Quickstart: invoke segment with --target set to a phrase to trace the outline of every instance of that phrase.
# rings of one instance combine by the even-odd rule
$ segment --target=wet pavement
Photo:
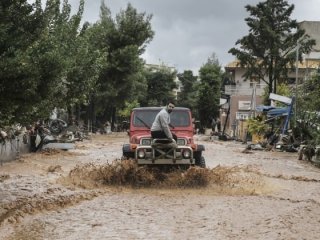
[[[92,140],[77,143],[76,149],[69,151],[56,151],[23,155],[20,160],[4,164],[0,169],[0,239],[12,240],[25,239],[231,239],[319,239],[320,205],[320,169],[307,162],[297,160],[297,153],[261,151],[242,152],[246,145],[236,142],[202,141],[200,136],[198,142],[205,145],[206,149],[204,156],[214,180],[208,186],[187,188],[155,186],[136,188],[121,186],[107,186],[99,182],[87,181],[87,175],[76,178],[68,178],[70,171],[86,164],[103,165],[121,157],[122,144],[129,141],[124,133],[93,136]]]

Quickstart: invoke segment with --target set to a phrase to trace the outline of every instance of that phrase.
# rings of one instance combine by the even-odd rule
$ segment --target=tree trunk
[[[116,107],[112,107],[112,114],[111,125],[112,131],[116,131],[115,127],[116,119]]]
[[[90,131],[95,132],[96,130],[96,121],[95,104],[95,97],[92,95],[91,94],[90,101],[90,102],[88,106],[88,131]]]
[[[275,77],[273,80],[274,87],[273,88],[273,93],[275,93],[276,95],[277,91],[277,84],[276,86],[277,82]]]

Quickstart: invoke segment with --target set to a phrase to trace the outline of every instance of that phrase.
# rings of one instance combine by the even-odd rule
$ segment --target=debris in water
[[[62,171],[62,167],[59,165],[55,165],[53,166],[49,166],[47,170],[49,172],[53,173],[54,172],[58,172]]]
[[[161,187],[204,187],[208,185],[210,181],[210,170],[204,168],[194,167],[184,170],[177,168],[152,167],[144,166],[138,166],[134,160],[116,160],[110,164],[100,165],[96,165],[92,163],[81,166],[78,166],[69,173],[69,177],[75,185],[83,185],[84,181],[90,182],[90,180],[106,185],[128,186],[137,187],[150,187],[154,186]],[[77,183],[77,179],[82,181]]]
[[[105,185],[112,186],[146,187],[169,188],[205,188],[211,186],[221,192],[234,194],[235,193],[251,194],[257,192],[261,192],[264,183],[263,176],[254,173],[249,169],[238,167],[226,167],[218,166],[212,169],[207,168],[191,167],[186,170],[175,168],[154,167],[146,166],[138,166],[134,160],[115,161],[104,165],[97,165],[92,163],[76,167],[70,171],[68,178],[66,182],[72,183],[72,185],[84,188],[91,188]]]
[[[6,174],[1,174],[0,177],[0,182],[4,182],[6,180],[10,178],[10,175]]]

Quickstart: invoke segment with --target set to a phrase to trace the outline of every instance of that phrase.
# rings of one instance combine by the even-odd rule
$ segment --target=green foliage
[[[251,15],[245,19],[249,28],[249,34],[236,42],[239,48],[232,48],[228,51],[240,60],[240,65],[246,68],[247,72],[243,75],[247,78],[257,77],[264,82],[264,76],[268,76],[267,82],[269,89],[268,93],[277,93],[277,86],[279,79],[287,76],[288,68],[293,68],[295,63],[297,42],[299,42],[299,59],[301,62],[303,53],[309,53],[316,42],[307,35],[305,35],[305,31],[299,28],[297,21],[289,18],[294,9],[294,5],[289,5],[287,1],[283,0],[267,0],[258,4],[255,6],[247,5],[246,8]]]
[[[0,32],[4,37],[0,37],[3,48],[7,53],[1,54],[1,67],[3,75],[0,80],[2,83],[0,106],[1,110],[1,118],[4,124],[9,124],[14,122],[29,123],[39,118],[47,118],[54,107],[66,107],[74,98],[69,90],[75,90],[80,82],[70,81],[69,77],[75,70],[76,61],[79,61],[75,57],[79,51],[78,30],[83,11],[84,1],[81,0],[78,12],[71,17],[71,7],[67,0],[63,1],[63,5],[59,0],[48,0],[44,9],[41,8],[41,1],[36,1],[34,5],[30,5],[25,1],[7,1],[1,5],[1,15],[5,20],[0,22],[7,31]]]
[[[278,85],[277,90],[277,94],[282,96],[291,97],[293,96],[293,89],[290,88],[287,84],[283,83],[282,83]],[[265,87],[262,97],[263,100],[263,104],[268,105],[269,103],[269,88],[267,87]],[[279,102],[276,102],[276,106],[279,107],[284,106],[284,104]]]
[[[220,105],[219,107],[221,93],[220,88],[221,90],[221,81],[223,73],[222,72],[221,67],[214,53],[208,60],[200,69],[199,74],[200,72],[200,83],[199,87],[197,103],[197,107],[199,115],[199,118],[203,126],[209,127],[211,122],[212,118],[215,118],[219,116],[219,111]]]
[[[123,118],[129,118],[132,110],[134,108],[139,107],[139,104],[137,100],[132,101],[134,102],[126,102],[125,104],[125,108],[124,108],[118,112],[119,116]]]
[[[17,122],[23,122],[33,114],[37,110],[32,106],[33,99],[36,95],[37,87],[37,83],[34,79],[38,77],[34,72],[34,68],[32,64],[32,59],[28,54],[29,50],[38,40],[44,28],[45,22],[38,4],[35,9],[25,1],[7,0],[9,1],[1,1],[0,6],[0,73],[0,124],[5,125]]]
[[[298,130],[301,136],[310,144],[314,146],[320,145],[320,76],[319,71],[309,79],[305,81],[299,89],[298,88],[297,110]]]
[[[95,124],[96,118],[102,122],[109,119],[116,120],[116,113],[121,117],[127,117],[132,108],[139,105],[146,106],[155,106],[164,105],[168,99],[174,97],[172,90],[177,87],[175,81],[177,74],[172,68],[165,67],[144,69],[145,64],[141,57],[154,35],[151,26],[151,15],[140,13],[130,4],[113,18],[110,11],[102,0],[100,11],[100,20],[93,24],[87,23],[80,27],[84,6],[84,0],[80,0],[79,8],[74,15],[68,0],[47,0],[44,9],[40,0],[36,0],[32,5],[25,0],[7,0],[0,3],[0,119],[0,125],[6,125],[18,122],[24,124],[30,123],[41,118],[47,118],[55,107],[67,109],[73,113],[73,109],[86,110],[86,120],[90,120]],[[214,54],[200,70],[200,83],[190,70],[179,75],[183,90],[178,100],[181,106],[190,107],[196,115],[200,114],[204,122],[210,122],[210,118],[218,115],[221,77],[221,68]]]
[[[144,13],[138,13],[130,4],[113,19],[109,10],[102,1],[101,8],[101,20],[92,25],[86,22],[80,31],[80,24],[84,7],[84,0],[80,0],[79,9],[73,16],[71,12],[71,6],[67,0],[47,0],[43,10],[39,0],[32,5],[25,0],[13,1],[8,0],[0,2],[0,87],[0,124],[5,125],[17,122],[24,123],[29,123],[39,118],[47,118],[54,107],[63,108],[73,108],[73,106],[90,105],[91,112],[99,111],[104,116],[106,111],[110,114],[115,112],[115,107],[123,107],[127,101],[137,101],[142,98],[147,89],[146,78],[142,75],[144,61],[139,57],[145,50],[146,45],[150,42],[154,34],[150,27],[151,16]]]
[[[101,67],[96,85],[94,94],[99,108],[97,111],[98,116],[104,118],[110,118],[116,108],[120,109],[124,107],[126,101],[135,99],[133,89],[140,89],[141,84],[145,83],[145,79],[141,75],[144,63],[140,56],[144,51],[147,43],[149,43],[153,37],[154,33],[150,26],[151,16],[144,13],[138,13],[129,3],[126,9],[117,14],[115,19],[112,19],[109,9],[102,3],[100,16],[102,20],[93,27],[100,30],[99,41],[96,45],[100,51],[106,53],[106,61]]]
[[[269,127],[264,121],[266,119],[262,116],[256,116],[258,117],[248,119],[247,121],[248,127],[248,131],[250,134],[254,134],[259,135],[261,136],[265,134]]]
[[[140,102],[142,106],[164,106],[167,102],[168,99],[172,99],[174,97],[172,91],[173,89],[177,87],[175,81],[176,76],[176,72],[169,68],[165,66],[155,67],[156,68],[150,67],[146,68],[144,73],[147,81],[147,92],[144,99]]]
[[[305,81],[299,90],[299,95],[298,101],[300,105],[299,108],[301,110],[307,110],[313,112],[319,112],[320,110],[320,73],[317,73],[309,79]]]
[[[84,2],[80,1],[80,6],[78,11],[75,15],[71,16],[71,5],[65,0],[62,5],[59,0],[48,0],[43,13],[46,23],[46,27],[35,45],[30,50],[28,54],[33,60],[32,65],[34,66],[37,73],[38,84],[37,89],[37,97],[32,105],[37,108],[38,114],[35,115],[39,118],[48,117],[54,107],[63,108],[68,107],[68,103],[72,100],[70,92],[70,89],[76,89],[76,84],[68,79],[69,72],[73,72],[75,70],[72,68],[75,64],[76,56],[78,52],[78,30],[83,11]]]
[[[180,106],[189,108],[194,112],[196,108],[196,104],[197,94],[198,87],[197,76],[194,76],[192,71],[190,70],[186,70],[182,73],[176,75],[180,81],[182,85],[182,89],[178,96],[178,105]]]

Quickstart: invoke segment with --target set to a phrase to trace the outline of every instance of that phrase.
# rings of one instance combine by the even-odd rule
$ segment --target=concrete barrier
[[[5,142],[0,142],[0,164],[2,164],[5,162],[13,161],[14,160],[22,153],[26,153],[30,152],[30,142],[29,137],[27,142],[26,144],[23,140],[23,136],[19,136],[14,139],[10,140],[3,141]]]

